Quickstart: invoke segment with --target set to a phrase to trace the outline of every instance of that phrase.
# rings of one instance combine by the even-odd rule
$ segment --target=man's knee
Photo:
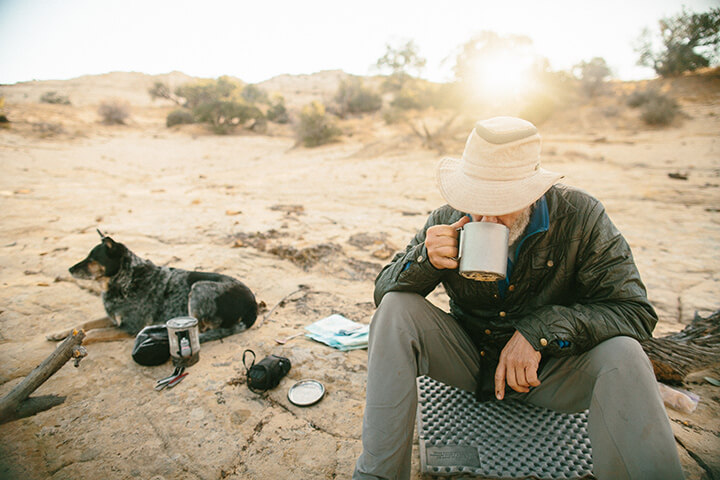
[[[371,324],[371,331],[388,331],[388,329],[399,329],[405,331],[420,331],[435,325],[437,313],[435,307],[421,295],[409,292],[390,292],[385,294],[373,317]]]
[[[425,308],[426,299],[419,294],[408,292],[388,292],[383,297],[376,311],[373,319],[373,323],[387,323],[388,321],[397,320],[414,316]]]
[[[389,292],[384,295],[378,308],[378,310],[384,309],[382,310],[404,311],[426,302],[425,298],[416,293],[410,292]]]
[[[595,362],[600,373],[606,372],[617,369],[628,371],[632,370],[641,371],[651,369],[649,361],[639,342],[633,338],[625,336],[617,336],[606,340],[597,345],[592,351]]]

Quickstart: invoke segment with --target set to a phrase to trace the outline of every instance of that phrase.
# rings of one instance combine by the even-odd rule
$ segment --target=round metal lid
[[[300,406],[309,406],[314,404],[321,400],[325,393],[325,389],[322,383],[316,380],[308,379],[310,380],[302,380],[293,385],[288,392],[288,400],[295,405]]]
[[[197,319],[193,317],[185,316],[187,317],[176,317],[171,319],[166,322],[166,326],[170,328],[179,329],[183,329],[191,327],[197,325],[198,323]]]

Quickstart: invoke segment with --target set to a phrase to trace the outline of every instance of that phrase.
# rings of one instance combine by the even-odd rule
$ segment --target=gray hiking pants
[[[592,446],[594,474],[599,480],[640,479],[683,479],[676,445],[649,360],[637,341],[628,337],[615,337],[580,355],[546,360],[539,374],[541,385],[521,394],[506,387],[506,396],[558,411],[570,413],[589,409],[588,429]],[[470,338],[454,319],[419,295],[411,293],[392,292],[385,295],[373,318],[370,331],[366,403],[362,436],[363,451],[356,464],[353,479],[409,479],[417,402],[416,376],[426,375],[449,385],[474,392],[479,369],[479,356]]]

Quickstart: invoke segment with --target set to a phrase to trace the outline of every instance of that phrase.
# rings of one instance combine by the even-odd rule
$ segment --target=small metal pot
[[[177,317],[167,321],[166,326],[168,331],[170,354],[174,365],[178,367],[188,367],[198,362],[200,349],[198,322],[194,317]]]

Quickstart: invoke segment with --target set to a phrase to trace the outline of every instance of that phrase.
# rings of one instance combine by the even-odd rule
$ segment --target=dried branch
[[[19,384],[0,400],[0,424],[8,421],[29,416],[52,407],[63,402],[65,397],[47,396],[28,398],[30,394],[34,391],[67,362],[71,358],[75,359],[76,368],[79,362],[87,353],[81,345],[85,335],[84,330],[74,330],[52,353]]]
[[[642,346],[652,363],[657,379],[664,382],[674,384],[682,383],[689,373],[701,370],[720,363],[720,309],[706,318],[696,315],[692,323],[681,331],[659,338],[652,338],[642,342]]]

